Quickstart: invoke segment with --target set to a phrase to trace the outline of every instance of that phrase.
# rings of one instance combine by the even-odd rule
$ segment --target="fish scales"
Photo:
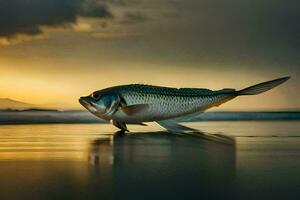
[[[173,88],[152,86],[144,85],[128,85],[117,88],[117,91],[122,97],[125,101],[127,105],[146,104],[150,105],[146,113],[141,112],[136,115],[131,117],[133,122],[136,119],[142,119],[145,121],[150,121],[158,118],[163,119],[182,115],[192,113],[198,111],[211,104],[214,104],[230,96],[234,95],[234,89],[226,89],[215,91],[210,90],[206,89],[186,88],[179,88],[181,89]],[[117,113],[116,112],[115,117],[118,120],[122,120],[125,114]]]

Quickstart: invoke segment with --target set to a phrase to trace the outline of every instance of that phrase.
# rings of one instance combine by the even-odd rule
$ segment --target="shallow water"
[[[128,134],[116,133],[114,128],[110,125],[105,124],[39,125],[3,125],[0,129],[0,199],[115,199],[221,199],[265,199],[269,198],[286,199],[300,199],[300,121],[271,122],[250,121],[252,122],[203,122],[189,123],[192,127],[201,129],[205,133],[230,136],[232,140],[226,142],[205,137],[196,134],[190,135],[164,133],[159,127],[152,125],[146,127],[130,126],[132,133]]]

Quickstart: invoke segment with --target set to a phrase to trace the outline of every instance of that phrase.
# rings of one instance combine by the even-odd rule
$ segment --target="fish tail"
[[[254,95],[262,93],[267,91],[287,81],[291,77],[282,77],[284,78],[280,78],[273,80],[261,83],[251,86],[241,90],[237,91],[237,95]]]

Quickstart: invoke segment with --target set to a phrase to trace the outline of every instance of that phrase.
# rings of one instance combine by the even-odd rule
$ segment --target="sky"
[[[100,89],[121,84],[140,83],[176,87],[194,87],[214,89],[233,88],[239,89],[261,82],[285,76],[293,77],[288,82],[269,92],[256,96],[241,97],[222,106],[217,110],[299,110],[300,106],[300,55],[300,11],[300,2],[295,0],[137,0],[0,0],[0,98],[10,98],[38,105],[53,106],[65,109],[80,109],[78,98]]]

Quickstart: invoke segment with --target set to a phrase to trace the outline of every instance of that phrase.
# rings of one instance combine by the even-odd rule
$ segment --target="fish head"
[[[79,103],[84,107],[90,112],[96,116],[100,118],[105,120],[109,120],[112,118],[112,114],[117,111],[118,107],[120,103],[120,99],[118,95],[109,93],[104,93],[100,91],[96,91],[94,92],[88,96],[84,96],[79,98]]]

